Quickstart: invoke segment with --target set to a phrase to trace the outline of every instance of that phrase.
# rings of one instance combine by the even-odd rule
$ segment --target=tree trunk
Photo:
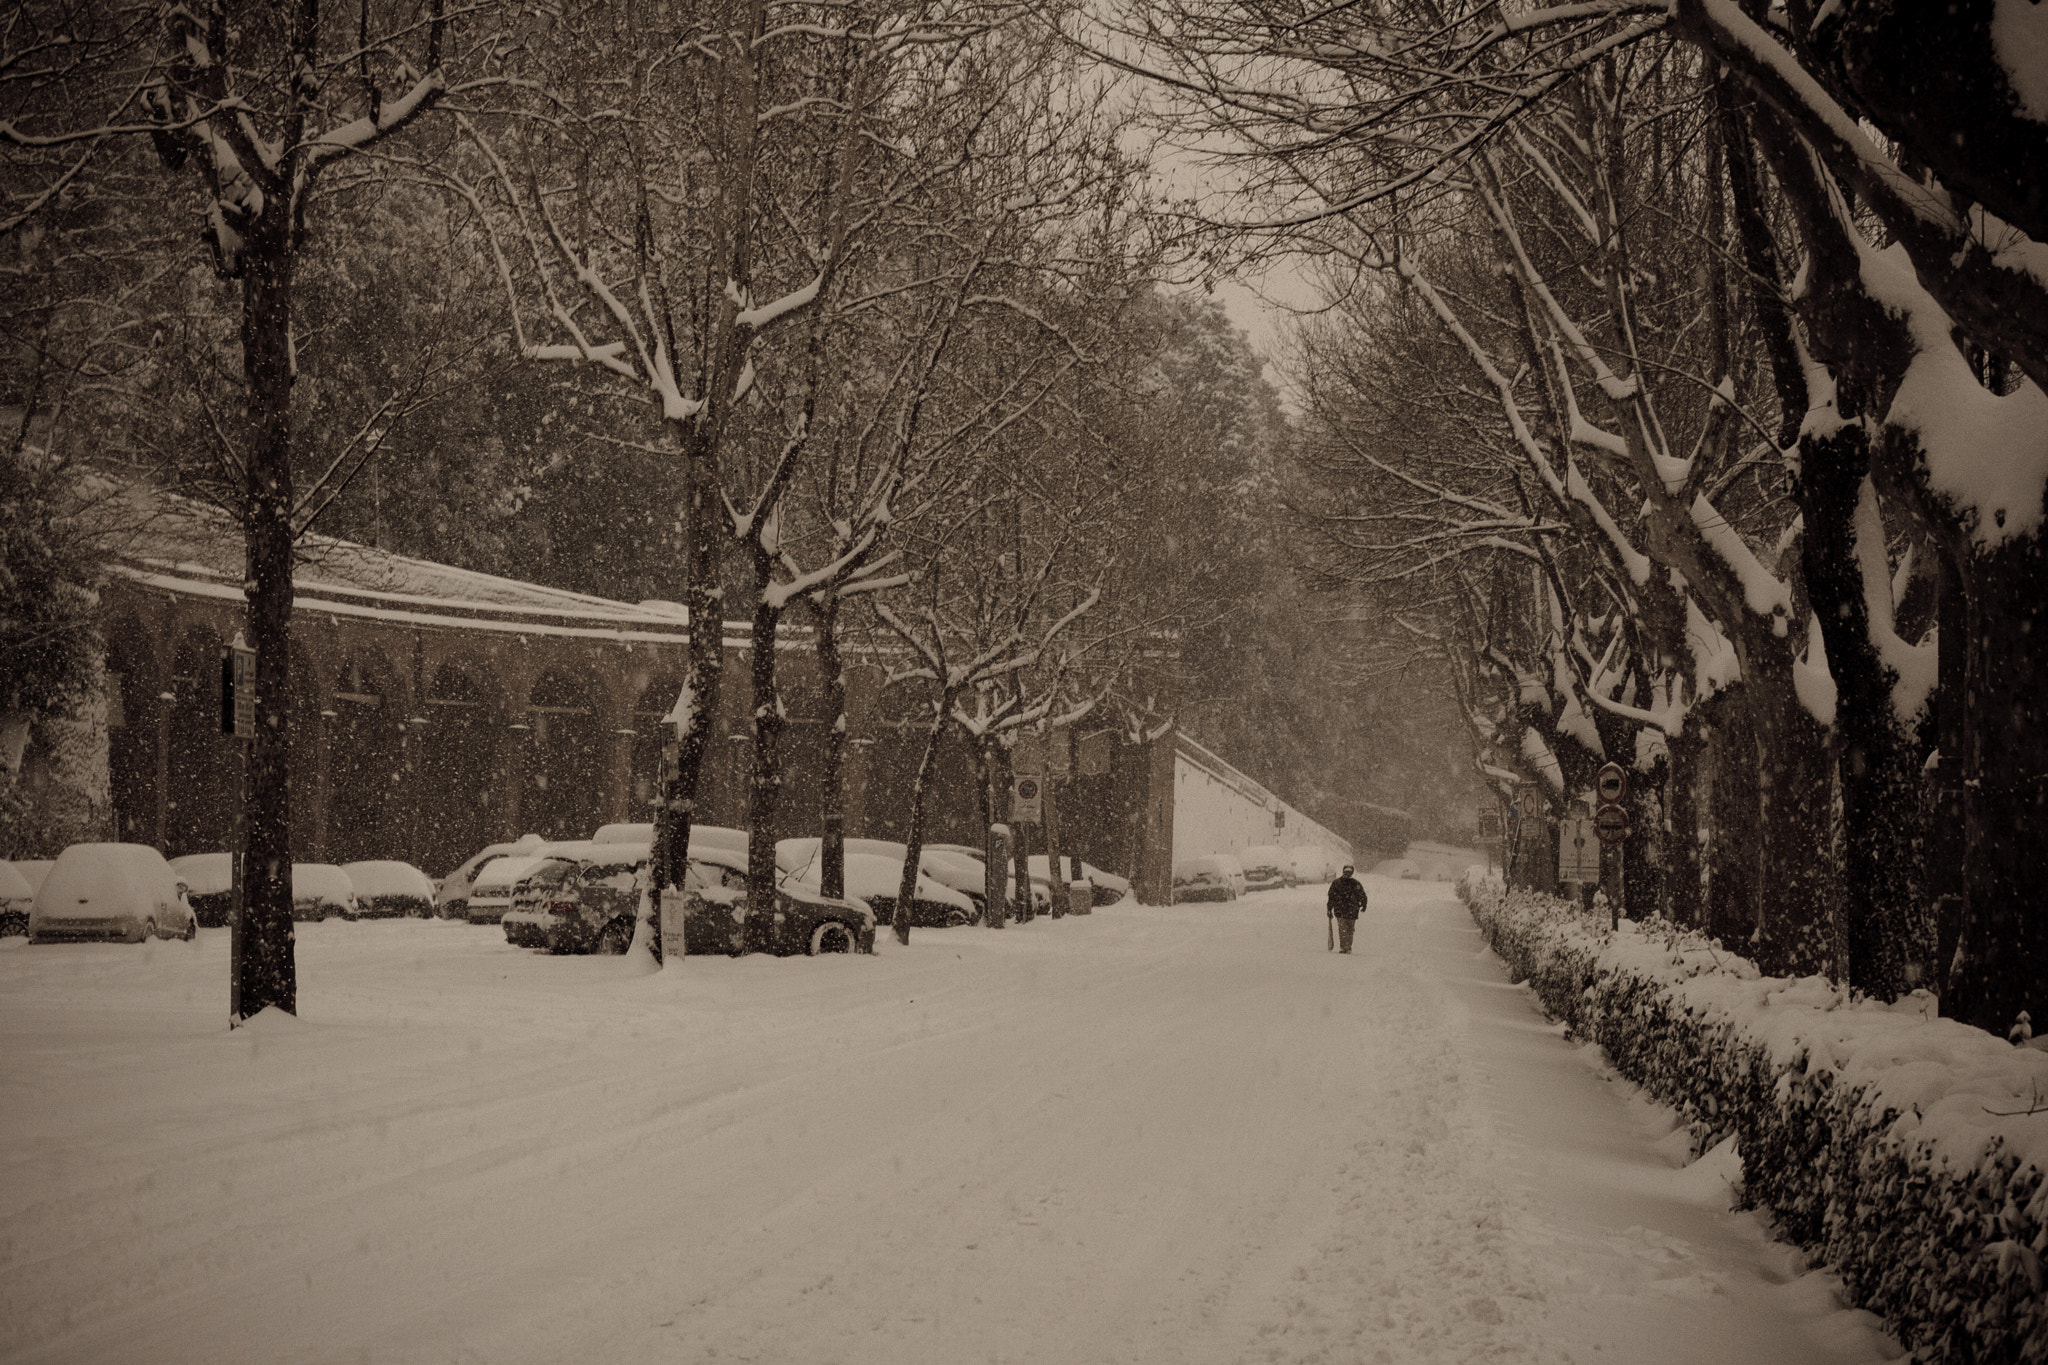
[[[930,730],[922,750],[910,794],[909,817],[906,838],[906,850],[893,917],[892,926],[898,942],[907,945],[909,939],[911,906],[914,902],[923,843],[924,802],[940,739],[947,722],[951,699],[942,695]]]
[[[1012,853],[1016,918],[1020,923],[1029,922],[1035,917],[1035,906],[1028,866],[1029,850],[1028,823],[1018,822],[1013,825]]]
[[[1007,855],[1007,839],[998,835],[998,825],[1008,831],[1008,820],[998,820],[998,774],[995,742],[985,735],[979,744],[985,836],[984,851],[984,925],[994,928],[1005,928],[1009,915],[1008,897],[1004,886],[1003,863]]]
[[[1799,700],[1791,679],[1791,653],[1785,641],[1772,640],[1773,648],[1752,650],[1745,660],[1741,699],[1752,723],[1751,773],[1758,834],[1754,847],[1757,863],[1751,948],[1758,966],[1769,974],[1806,975],[1832,971],[1836,960],[1838,881],[1833,859],[1832,764],[1825,731]]]
[[[1670,761],[1664,786],[1666,820],[1661,850],[1662,874],[1661,889],[1669,918],[1678,925],[1696,929],[1704,927],[1700,850],[1700,781],[1706,746],[1700,720],[1689,719],[1676,734],[1666,738]]]
[[[716,440],[700,416],[684,432],[684,523],[685,601],[689,628],[685,683],[692,702],[677,744],[677,760],[661,818],[663,840],[671,852],[669,893],[679,894],[703,768],[721,705],[723,662],[723,593],[719,570],[723,528]]]
[[[1921,900],[1918,816],[1921,755],[1915,738],[1898,718],[1894,697],[1897,673],[1883,662],[1873,639],[1864,563],[1859,553],[1858,534],[1883,535],[1867,477],[1869,454],[1866,428],[1849,424],[1826,436],[1802,436],[1798,499],[1803,519],[1802,573],[1813,611],[1825,639],[1829,666],[1837,691],[1835,726],[1842,797],[1843,847],[1842,895],[1849,985],[1887,1002],[1902,994]],[[1885,549],[1873,549],[1881,564]]]
[[[2022,1011],[2029,1013],[2038,1032],[2048,1020],[2048,915],[2041,910],[2042,886],[2048,883],[2048,549],[2039,535],[2028,535],[1974,554],[1968,586],[1963,754],[1964,882],[1960,935],[1943,1012],[2004,1037]]]
[[[752,625],[751,678],[752,769],[749,783],[748,834],[748,916],[751,942],[760,943],[776,912],[776,825],[782,781],[779,740],[787,724],[776,683],[776,631],[782,611],[769,602],[772,560],[757,544],[754,555],[758,594]]]
[[[282,196],[256,223],[248,242],[241,331],[250,433],[244,515],[247,573],[247,641],[256,652],[257,715],[243,796],[246,845],[239,993],[241,1014],[246,1018],[270,1006],[296,1014],[295,934],[292,916],[292,870],[289,774],[290,724],[290,626],[293,604],[291,333],[294,260],[289,209]]]
[[[837,899],[844,896],[844,754],[849,739],[846,706],[846,680],[836,638],[838,598],[828,591],[816,608],[817,652],[819,672],[828,723],[820,782],[823,822],[821,844],[821,893]]]

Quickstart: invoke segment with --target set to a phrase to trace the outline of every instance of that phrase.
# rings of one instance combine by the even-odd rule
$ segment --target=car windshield
[[[539,864],[523,879],[526,884],[537,890],[552,890],[560,887],[577,871],[579,864],[573,861],[549,859]]]

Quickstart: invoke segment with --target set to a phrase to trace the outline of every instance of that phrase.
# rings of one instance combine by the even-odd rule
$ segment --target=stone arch
[[[473,654],[450,654],[427,669],[419,713],[427,722],[415,731],[414,791],[418,801],[416,861],[431,873],[445,873],[494,839],[503,819],[507,725],[504,689],[487,661]]]
[[[162,840],[160,800],[163,791],[159,773],[161,723],[169,716],[159,694],[169,687],[156,639],[133,611],[120,613],[104,629],[108,691],[109,775],[116,840],[160,845]]]
[[[402,805],[406,760],[406,698],[402,675],[380,647],[358,641],[341,651],[322,712],[328,749],[325,853],[329,861],[339,863],[361,859],[404,856],[393,844],[394,835],[402,841],[405,822]]]
[[[627,710],[623,728],[633,730],[628,768],[628,819],[651,819],[653,803],[657,800],[662,748],[674,731],[662,721],[673,708],[684,678],[681,666],[663,663],[644,673]]]
[[[168,684],[158,696],[167,711],[164,852],[169,856],[225,850],[230,846],[240,758],[235,739],[221,732],[220,653],[223,639],[210,625],[196,621],[184,625],[177,637]]]
[[[550,838],[584,838],[604,819],[611,738],[609,731],[610,697],[600,682],[585,669],[559,663],[542,671],[534,680],[521,715],[508,730],[526,747],[520,808],[524,828]]]

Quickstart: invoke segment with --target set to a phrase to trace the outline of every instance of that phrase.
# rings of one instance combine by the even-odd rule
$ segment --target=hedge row
[[[1886,1318],[1918,1361],[1951,1365],[2048,1361],[2048,1295],[2044,1295],[2043,1259],[2048,1256],[2048,1037],[2020,1046],[1934,1015],[1924,992],[1892,1007],[1850,996],[1820,979],[1769,978],[1716,943],[1659,921],[1616,929],[1561,900],[1503,888],[1475,868],[1459,888],[1488,942],[1572,1034],[1601,1044],[1617,1070],[1675,1109],[1690,1123],[1695,1155],[1734,1134],[1744,1165],[1744,1206],[1767,1210],[1783,1233],[1838,1273],[1857,1303]]]

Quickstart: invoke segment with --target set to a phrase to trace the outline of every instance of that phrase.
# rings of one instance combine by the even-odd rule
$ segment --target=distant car
[[[1253,845],[1238,855],[1244,870],[1247,891],[1261,891],[1284,888],[1292,883],[1291,859],[1285,850],[1275,845]]]
[[[1319,846],[1305,846],[1292,850],[1292,865],[1297,884],[1327,882],[1332,878],[1327,852]]]
[[[229,925],[232,908],[232,853],[199,853],[184,855],[170,861],[170,866],[188,886],[189,900],[200,924],[207,927],[223,927]]]
[[[1218,901],[1223,902],[1234,901],[1239,894],[1230,870],[1219,857],[1211,855],[1178,860],[1173,864],[1171,903]]]
[[[430,918],[434,912],[434,887],[422,870],[406,862],[393,860],[366,860],[346,864],[341,868],[349,877],[355,891],[359,916],[363,918],[384,918],[399,917]]]
[[[9,863],[0,861],[0,937],[26,933],[35,895],[35,888]]]
[[[1231,853],[1220,853],[1213,855],[1224,868],[1231,880],[1236,895],[1241,896],[1246,893],[1248,885],[1243,865],[1238,857]]]
[[[338,865],[315,863],[294,863],[292,870],[293,920],[317,922],[333,917],[353,920],[359,916],[353,883]]]
[[[1391,879],[1414,880],[1422,879],[1422,870],[1418,864],[1408,858],[1396,858],[1382,861],[1372,868],[1370,874]]]
[[[37,890],[28,925],[28,939],[32,944],[87,940],[140,942],[153,937],[193,939],[198,922],[175,872],[153,847],[124,843],[74,844],[62,852]]]

